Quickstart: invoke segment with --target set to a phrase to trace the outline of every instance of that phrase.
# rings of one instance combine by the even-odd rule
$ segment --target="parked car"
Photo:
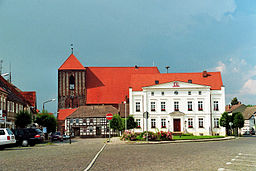
[[[63,141],[64,140],[70,139],[70,136],[69,135],[65,135],[64,133],[63,137]]]
[[[63,141],[63,137],[60,132],[55,132],[50,134],[50,139],[53,141],[58,140],[56,141],[60,140],[58,141]]]
[[[41,143],[43,142],[45,138],[43,133],[40,129],[32,128],[23,128],[19,129],[15,129],[14,132],[16,139],[17,146],[18,145],[25,146],[23,147],[29,146],[27,145],[34,146],[36,144]]]
[[[8,128],[0,128],[0,148],[4,148],[5,146],[10,144],[14,144],[16,143],[15,136],[12,131]]]

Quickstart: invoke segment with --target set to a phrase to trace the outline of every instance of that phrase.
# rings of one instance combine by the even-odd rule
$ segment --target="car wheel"
[[[28,140],[23,140],[21,144],[23,147],[27,147],[28,145]]]
[[[30,143],[30,146],[35,146],[35,143]]]

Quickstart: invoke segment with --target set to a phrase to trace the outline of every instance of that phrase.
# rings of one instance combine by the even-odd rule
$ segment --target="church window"
[[[70,90],[74,90],[75,86],[75,79],[73,75],[72,74],[69,78],[69,88]]]

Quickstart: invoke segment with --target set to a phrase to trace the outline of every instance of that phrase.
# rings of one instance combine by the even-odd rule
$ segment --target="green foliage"
[[[136,123],[133,116],[128,116],[127,121],[127,129],[132,129],[137,127],[137,121]]]
[[[235,105],[239,103],[239,102],[237,98],[238,97],[234,97],[231,102],[231,105]]]
[[[220,125],[227,128],[229,127],[229,123],[231,120],[231,116],[229,116],[227,112],[224,112],[221,117],[220,120]]]
[[[136,140],[145,141],[148,134],[148,140],[151,141],[159,141],[159,140],[163,141],[167,141],[172,140],[172,134],[171,132],[167,132],[161,131],[156,133],[152,132],[149,131],[148,133],[145,131],[139,134],[129,131],[125,131],[121,137],[120,139],[123,140],[130,140],[132,141]]]
[[[232,114],[234,115],[233,120],[233,127],[236,128],[242,128],[244,125],[244,119],[243,115],[239,112]]]
[[[121,131],[124,130],[124,122],[121,118],[120,115],[116,114],[112,117],[114,118],[110,121],[110,127],[115,130]]]
[[[44,127],[47,127],[47,133],[54,132],[56,131],[57,122],[55,117],[54,116],[49,114],[47,111],[43,111],[43,113],[39,114],[38,115],[35,122]]]
[[[31,114],[27,111],[21,111],[16,115],[15,119],[15,123],[16,127],[23,128],[24,128],[28,125],[32,123],[32,118]]]

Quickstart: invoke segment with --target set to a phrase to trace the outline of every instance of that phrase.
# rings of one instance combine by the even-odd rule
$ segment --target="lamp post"
[[[44,102],[43,103],[43,112],[44,110],[44,105],[49,102],[55,101],[57,99],[52,99],[48,100]]]
[[[124,101],[125,109],[125,130],[127,130],[127,124],[126,111],[126,101]]]

